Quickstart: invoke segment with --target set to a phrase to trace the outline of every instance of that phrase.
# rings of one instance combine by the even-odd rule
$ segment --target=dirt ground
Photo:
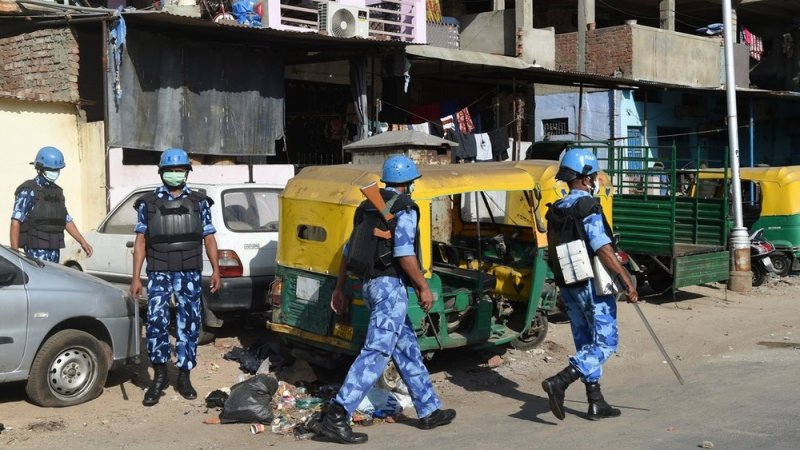
[[[0,446],[18,449],[59,448],[67,449],[142,448],[205,449],[257,448],[294,443],[295,437],[270,433],[252,435],[245,424],[205,425],[204,420],[218,415],[218,410],[206,408],[203,398],[209,391],[234,384],[240,375],[237,362],[224,360],[222,356],[236,346],[244,347],[265,334],[257,325],[229,327],[216,342],[199,348],[198,367],[192,374],[200,398],[195,401],[184,400],[170,387],[159,404],[151,408],[142,407],[141,401],[152,372],[147,364],[124,368],[111,374],[103,394],[96,400],[75,407],[59,409],[40,408],[26,402],[23,385],[15,384],[0,387],[0,422],[6,427],[0,434]],[[765,349],[798,346],[800,319],[800,276],[776,279],[744,296],[729,292],[720,284],[692,287],[678,293],[675,301],[670,297],[648,297],[642,307],[679,369],[686,373],[708,361],[752,356]],[[552,318],[547,340],[540,348],[525,352],[505,348],[498,351],[503,363],[495,369],[486,364],[492,353],[464,350],[439,353],[429,364],[436,388],[447,406],[463,411],[481,407],[492,409],[497,384],[511,383],[521,390],[541,395],[540,381],[563,367],[572,347],[569,325],[562,316]],[[618,353],[605,367],[617,386],[647,376],[655,371],[662,375],[670,372],[631,305],[619,304],[621,340]],[[312,373],[300,367],[281,375],[295,380],[312,377]],[[381,427],[402,427],[398,424],[381,423],[370,427],[370,433],[378,432]],[[458,431],[458,419],[448,430]],[[171,370],[170,379],[174,383],[176,374]],[[310,442],[299,445],[317,446]]]

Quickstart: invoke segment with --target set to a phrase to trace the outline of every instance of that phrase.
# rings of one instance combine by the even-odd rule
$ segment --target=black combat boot
[[[446,410],[437,409],[432,413],[425,417],[419,419],[419,428],[424,429],[432,429],[438,426],[446,425],[452,422],[456,415],[456,411],[452,409],[444,409]]]
[[[158,403],[161,396],[164,390],[168,385],[168,372],[166,364],[153,364],[154,374],[152,383],[145,393],[143,401],[143,406],[152,406]]]
[[[551,377],[546,379],[541,383],[544,390],[548,395],[551,412],[561,421],[565,418],[564,404],[565,392],[568,386],[580,377],[580,372],[569,364],[567,367],[557,374]]]
[[[588,412],[588,418],[591,420],[599,420],[604,418],[617,417],[621,415],[621,410],[612,407],[604,400],[599,383],[585,383],[586,387],[587,398],[589,403]]]
[[[363,433],[353,432],[349,424],[348,415],[345,409],[340,405],[336,403],[332,403],[318,428],[318,435],[332,441],[344,444],[357,444],[366,443],[368,439],[367,435]]]
[[[197,392],[193,387],[190,380],[190,371],[179,370],[177,381],[177,389],[180,395],[186,399],[193,400],[197,398]]]

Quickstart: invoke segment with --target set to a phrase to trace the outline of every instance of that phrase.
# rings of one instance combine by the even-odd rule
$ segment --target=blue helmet
[[[559,169],[556,175],[556,179],[568,182],[573,180],[578,177],[589,176],[595,174],[599,171],[599,167],[597,157],[591,150],[582,148],[575,148],[567,150],[562,157],[560,162]]]
[[[38,151],[34,161],[32,164],[38,169],[52,169],[59,170],[65,167],[64,157],[60,150],[51,146],[47,146],[42,148]]]
[[[160,171],[166,168],[175,167],[184,167],[192,171],[191,162],[187,154],[184,150],[177,148],[169,148],[162,153],[159,164],[159,169]]]
[[[400,184],[409,183],[414,180],[421,177],[421,176],[414,162],[406,156],[400,155],[394,155],[387,158],[383,165],[381,181],[388,184]]]

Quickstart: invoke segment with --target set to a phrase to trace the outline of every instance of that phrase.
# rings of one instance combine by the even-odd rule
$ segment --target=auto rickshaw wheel
[[[775,252],[769,256],[776,273],[779,277],[784,277],[788,276],[791,270],[792,264],[791,258],[785,253],[781,252]]]
[[[656,268],[655,270],[647,275],[648,284],[653,291],[660,294],[665,292],[671,288],[673,281],[671,275],[662,269]]]
[[[511,342],[511,346],[518,350],[529,350],[534,348],[541,344],[545,339],[549,324],[547,318],[547,316],[543,310],[537,310],[534,316],[530,326],[527,330]]]
[[[391,391],[407,394],[408,390],[400,374],[395,365],[393,360],[390,360],[386,368],[379,378],[377,383],[378,387]]]
[[[752,280],[752,286],[757,287],[763,285],[768,278],[768,274],[765,268],[760,264],[754,264],[751,266]]]

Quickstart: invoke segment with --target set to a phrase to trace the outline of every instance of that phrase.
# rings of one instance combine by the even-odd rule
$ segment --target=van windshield
[[[225,226],[230,230],[236,232],[273,232],[278,230],[279,210],[279,201],[278,196],[280,192],[278,189],[254,188],[228,189],[222,193],[222,207]]]

